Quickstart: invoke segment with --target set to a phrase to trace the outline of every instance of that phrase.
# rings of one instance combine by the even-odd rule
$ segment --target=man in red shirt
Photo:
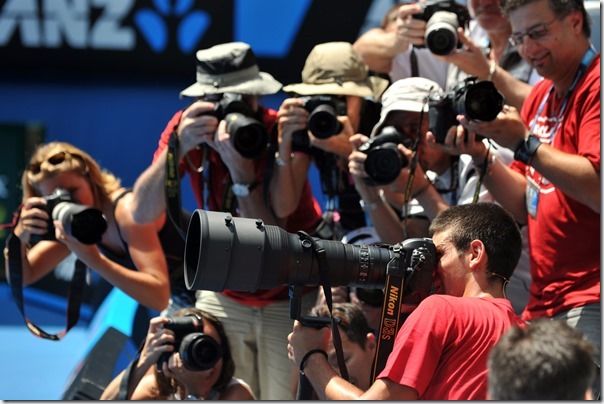
[[[312,354],[301,364],[308,351],[326,349],[326,331],[307,328],[296,322],[289,337],[290,353],[322,399],[409,400],[413,399],[448,400],[486,399],[487,385],[487,359],[491,348],[510,327],[519,323],[510,302],[504,296],[504,285],[509,279],[517,263],[521,249],[521,238],[518,227],[511,216],[500,206],[489,203],[458,205],[440,213],[433,221],[430,227],[439,260],[437,270],[445,294],[430,296],[422,301],[406,320],[397,334],[394,346],[385,367],[366,392],[337,376],[323,355]]]
[[[534,88],[525,101],[520,114],[509,106],[492,122],[470,122],[463,118],[459,121],[469,130],[492,138],[499,144],[515,151],[515,161],[509,167],[496,160],[490,160],[484,183],[496,200],[512,213],[518,222],[528,224],[532,280],[529,302],[523,314],[525,321],[543,317],[561,319],[582,332],[597,347],[593,360],[600,366],[601,313],[600,304],[600,99],[600,56],[590,43],[589,19],[582,1],[542,0],[508,0],[506,10],[512,25],[511,39],[521,54],[544,78]],[[473,155],[477,164],[483,164],[485,153],[463,150],[463,134],[459,129],[455,141],[462,151]]]

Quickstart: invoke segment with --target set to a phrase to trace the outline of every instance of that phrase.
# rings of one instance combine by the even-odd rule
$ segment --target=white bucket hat
[[[375,126],[372,132],[372,136],[380,131],[389,114],[394,111],[424,112],[428,112],[428,98],[430,94],[444,94],[441,88],[435,81],[420,77],[411,77],[396,81],[389,86],[381,97],[382,108],[380,114],[380,120]]]

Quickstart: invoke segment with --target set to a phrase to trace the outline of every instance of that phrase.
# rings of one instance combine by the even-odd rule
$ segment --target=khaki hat
[[[428,112],[428,99],[429,95],[443,95],[443,91],[437,83],[431,80],[421,77],[411,77],[398,80],[385,90],[381,100],[382,106],[380,114],[380,120],[375,126],[372,132],[372,136],[379,132],[389,114],[394,111],[424,112]]]
[[[257,95],[264,95],[277,93],[283,85],[268,74],[259,70],[254,53],[248,44],[241,42],[232,42],[214,46],[207,49],[196,51],[197,65],[196,82],[180,92],[181,97],[199,97],[209,94],[231,93]]]
[[[330,42],[317,45],[312,49],[307,58],[302,73],[302,83],[285,86],[282,90],[302,95],[349,95],[363,97],[371,97],[377,101],[388,85],[388,81],[378,77],[368,77],[368,68],[355,51],[350,43],[344,42]]]

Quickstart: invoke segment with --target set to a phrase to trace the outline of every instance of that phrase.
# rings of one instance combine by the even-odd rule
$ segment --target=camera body
[[[171,330],[175,334],[174,352],[178,352],[185,368],[191,371],[201,371],[211,369],[218,361],[222,356],[222,349],[218,342],[210,336],[203,333],[203,322],[193,315],[183,317],[171,318],[169,322],[164,324],[164,328]],[[158,370],[161,370],[163,363],[167,363],[172,353],[166,352],[159,357],[157,364]]]
[[[447,132],[451,126],[457,125],[456,115],[463,115],[472,120],[491,121],[495,119],[503,107],[503,97],[495,87],[491,81],[477,81],[475,77],[469,77],[459,84],[451,91],[443,96],[440,94],[431,94],[428,101],[429,107],[429,126],[430,130],[434,135],[438,143],[444,143]]]
[[[471,18],[467,8],[459,4],[452,0],[428,0],[426,1],[417,3],[422,6],[423,12],[418,14],[414,14],[413,18],[426,21],[425,43],[431,52],[437,55],[447,55],[457,48],[461,48],[461,44],[458,40],[457,28],[462,27],[467,27]]]
[[[255,119],[255,114],[251,107],[244,101],[241,94],[229,93],[215,94],[205,95],[204,100],[215,103],[215,110],[205,113],[214,116],[219,120],[226,120],[226,131],[231,135],[231,142],[235,149],[244,157],[250,159],[254,159],[259,158],[268,146],[269,140],[269,136],[263,123]]]
[[[387,126],[382,129],[380,133],[370,139],[357,149],[367,155],[364,165],[364,168],[369,177],[366,182],[372,185],[387,185],[394,181],[400,173],[401,169],[407,166],[409,162],[405,155],[401,154],[396,145],[403,144],[410,148],[410,139],[401,133],[393,126]]]
[[[47,204],[37,206],[46,211],[49,217],[47,224],[48,231],[43,236],[33,235],[31,238],[33,243],[43,240],[56,240],[55,235],[55,227],[53,221],[57,220],[61,221],[66,232],[74,237],[84,244],[94,244],[100,242],[103,234],[107,228],[107,223],[105,218],[100,210],[75,203],[69,192],[64,189],[58,188],[51,194],[43,197]]]

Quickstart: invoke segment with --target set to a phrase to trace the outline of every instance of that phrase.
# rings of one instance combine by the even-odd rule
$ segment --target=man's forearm
[[[521,110],[524,101],[532,89],[532,86],[513,77],[509,72],[498,66],[493,75],[492,80],[497,89],[501,92],[505,99],[506,104],[511,105],[520,110]]]
[[[577,155],[573,155],[556,149],[546,144],[542,144],[537,150],[532,162],[532,166],[540,173],[552,183],[561,191],[571,198],[587,206],[597,213],[600,212],[601,195],[600,186],[600,178],[599,174],[587,158]]]
[[[324,357],[320,355],[311,355],[308,359],[305,369],[306,375],[318,396],[320,400],[352,400],[357,399],[364,393],[360,389],[338,376]]]
[[[138,223],[150,223],[157,219],[166,209],[164,184],[165,180],[165,169],[167,150],[164,150],[158,159],[139,176],[134,185],[132,202],[133,216],[134,220]]]

